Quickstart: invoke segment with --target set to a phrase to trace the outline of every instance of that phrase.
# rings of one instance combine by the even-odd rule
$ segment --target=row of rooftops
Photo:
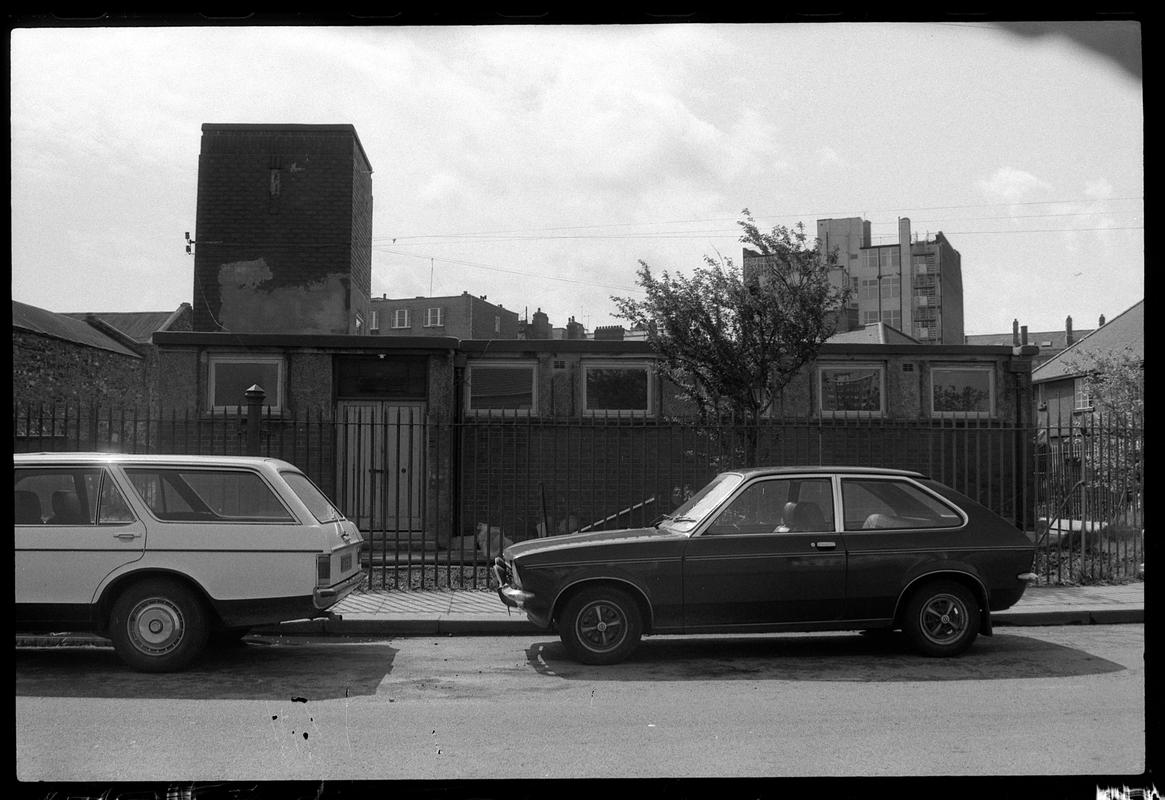
[[[142,348],[152,345],[189,346],[219,342],[236,346],[311,346],[371,349],[459,349],[467,352],[551,347],[556,350],[584,350],[599,347],[621,352],[648,352],[651,346],[644,340],[462,340],[451,337],[371,337],[365,336],[190,332],[188,325],[190,306],[184,302],[174,311],[142,312],[91,312],[57,313],[12,300],[13,328],[134,358],[142,358]],[[1038,383],[1080,373],[1075,362],[1103,352],[1125,351],[1142,360],[1144,356],[1144,303],[1143,299],[1107,323],[1102,316],[1100,328],[1077,332],[1081,335],[1049,359],[1039,359],[1032,378]],[[881,322],[851,331],[836,334],[825,344],[852,347],[930,347]],[[957,348],[1014,346],[1016,340],[1005,335],[965,336],[966,344]],[[1047,334],[1037,333],[1021,344],[1042,347]],[[1024,348],[1023,354],[1035,352],[1035,348]]]

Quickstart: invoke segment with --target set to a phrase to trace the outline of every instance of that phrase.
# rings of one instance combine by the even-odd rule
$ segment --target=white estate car
[[[251,626],[320,616],[359,584],[361,533],[295,465],[271,458],[85,453],[14,454],[15,599],[17,631],[92,631],[111,638],[120,658],[143,672],[181,670],[202,651],[210,637],[241,637]]]

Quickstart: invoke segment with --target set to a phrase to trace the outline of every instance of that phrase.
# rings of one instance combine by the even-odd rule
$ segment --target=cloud
[[[847,163],[834,148],[827,146],[823,146],[816,149],[818,165],[822,167],[844,167]]]
[[[991,198],[996,198],[1013,203],[1020,202],[1037,191],[1051,189],[1050,185],[1028,172],[1010,167],[1001,167],[991,178],[984,180],[979,180],[977,184],[982,193]]]
[[[1108,199],[1114,196],[1114,190],[1112,185],[1106,178],[1100,178],[1096,180],[1085,183],[1084,195],[1094,199],[1101,200]]]

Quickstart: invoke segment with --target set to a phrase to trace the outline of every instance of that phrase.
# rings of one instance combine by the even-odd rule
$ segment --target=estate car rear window
[[[125,470],[136,492],[160,520],[175,521],[295,522],[294,518],[263,479],[256,473],[244,470],[195,470],[176,468],[135,468]]]
[[[281,474],[285,481],[318,521],[323,523],[341,520],[343,516],[339,511],[315,484],[311,480],[301,473],[293,472],[282,472]]]
[[[910,482],[898,480],[842,478],[842,495],[846,530],[877,529],[901,529],[957,527],[963,524],[963,518],[954,508]]]

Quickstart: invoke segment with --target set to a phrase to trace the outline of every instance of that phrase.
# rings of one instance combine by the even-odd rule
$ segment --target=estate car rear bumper
[[[360,570],[334,586],[323,588],[316,588],[313,592],[313,603],[316,608],[322,610],[329,608],[339,602],[356,588],[360,584],[363,574]]]

